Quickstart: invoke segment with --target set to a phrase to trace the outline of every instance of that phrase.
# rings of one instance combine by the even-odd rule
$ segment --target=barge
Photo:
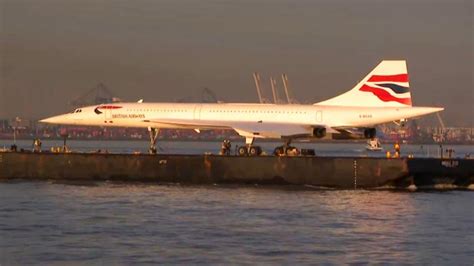
[[[405,188],[409,187],[426,188],[434,188],[445,187],[459,189],[468,189],[474,186],[474,160],[470,159],[408,158],[329,157],[311,156],[269,156],[247,157],[214,155],[134,154],[68,153],[1,152],[0,157],[0,180],[22,179],[27,180],[50,180],[133,181],[163,183],[196,184],[251,184],[296,185],[340,189]]]

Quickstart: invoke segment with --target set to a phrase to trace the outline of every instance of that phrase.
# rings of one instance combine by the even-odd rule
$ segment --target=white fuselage
[[[441,108],[423,107],[352,107],[286,104],[254,104],[230,103],[202,104],[180,103],[113,103],[87,107],[77,109],[72,113],[56,116],[42,120],[42,122],[58,124],[117,127],[172,128],[206,129],[211,128],[229,128],[229,124],[241,122],[253,122],[276,123],[283,125],[300,125],[307,128],[309,133],[315,127],[319,126],[335,128],[342,127],[371,127],[377,124],[419,116],[439,110]],[[205,126],[211,122],[212,126]]]
[[[69,114],[61,115],[41,120],[45,123],[96,126],[138,127],[149,128],[150,132],[160,128],[187,128],[197,130],[203,129],[224,128],[233,129],[240,135],[246,137],[246,143],[251,143],[254,138],[289,138],[310,136],[321,137],[328,133],[337,133],[348,132],[347,128],[366,128],[367,136],[373,136],[376,132],[371,128],[378,124],[421,116],[443,110],[443,108],[427,107],[412,107],[412,102],[406,60],[384,60],[363,79],[349,91],[325,101],[310,105],[284,104],[261,104],[227,103],[203,104],[193,103],[116,103],[80,108]]]

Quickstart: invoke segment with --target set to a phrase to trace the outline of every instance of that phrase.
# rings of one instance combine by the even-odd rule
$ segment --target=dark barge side
[[[5,152],[0,154],[0,180],[16,179],[39,180],[86,180],[149,181],[159,183],[203,184],[285,184],[346,189],[363,188],[396,187],[405,188],[411,185],[418,187],[435,187],[440,184],[447,184],[454,188],[471,188],[474,180],[474,160],[466,159],[408,158],[396,159],[353,157],[319,157],[311,156],[281,157],[271,156],[249,157],[206,155],[186,155],[108,154],[86,153],[49,153]]]

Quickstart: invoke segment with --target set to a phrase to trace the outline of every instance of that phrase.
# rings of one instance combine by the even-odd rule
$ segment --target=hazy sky
[[[147,101],[172,101],[188,96],[205,87],[211,88],[226,102],[255,102],[257,98],[251,72],[258,71],[265,76],[287,73],[296,98],[304,102],[317,102],[336,95],[349,89],[383,59],[407,59],[414,105],[428,106],[433,105],[447,107],[443,115],[448,125],[474,126],[474,57],[473,0],[252,0],[209,1],[205,0],[123,0],[0,0],[0,61],[0,117],[18,116],[37,118],[69,111],[68,103],[102,81],[121,98],[134,101],[142,97]]]

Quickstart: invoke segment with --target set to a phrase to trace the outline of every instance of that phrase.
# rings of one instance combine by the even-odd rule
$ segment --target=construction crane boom
[[[96,87],[92,88],[85,93],[68,103],[74,108],[81,107],[83,106],[97,104],[107,103],[120,101],[120,99],[114,96],[114,95],[103,83],[99,83]]]
[[[270,77],[271,88],[272,90],[273,100],[275,104],[278,104],[280,101],[278,93],[276,86],[276,80],[272,77]]]
[[[287,103],[289,104],[293,103],[289,94],[289,89],[288,78],[286,74],[282,74],[282,81],[284,86],[285,96],[286,94]]]
[[[258,98],[259,98],[259,102],[262,103],[264,102],[262,96],[260,84],[260,75],[256,72],[254,72],[253,75],[254,79],[257,92]]]

